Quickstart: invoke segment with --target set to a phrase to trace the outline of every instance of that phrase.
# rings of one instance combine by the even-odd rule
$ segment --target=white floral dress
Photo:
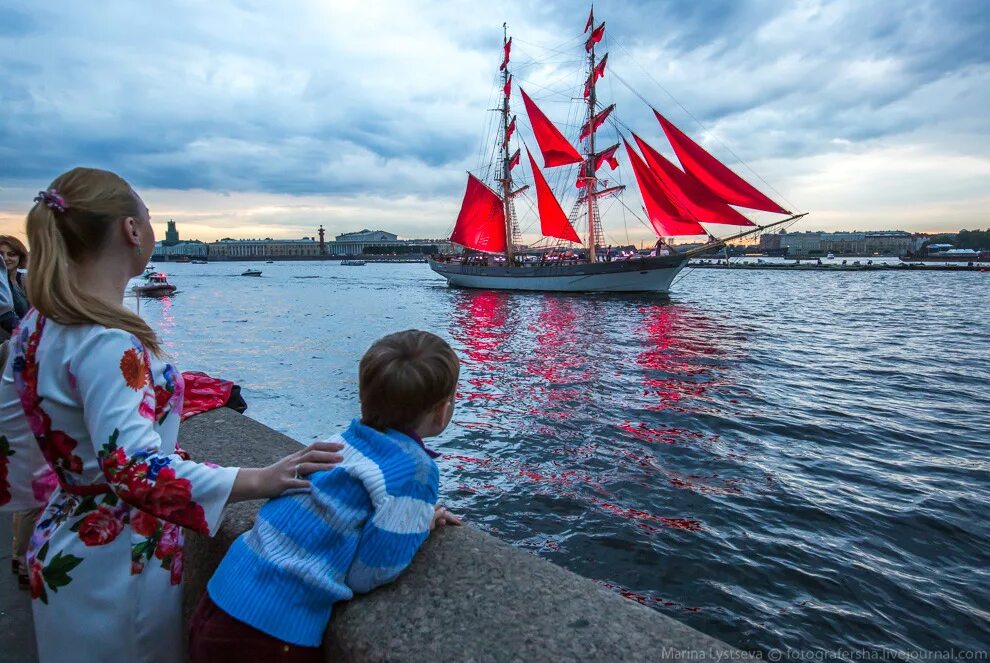
[[[215,533],[238,470],[188,461],[176,446],[183,399],[183,379],[175,367],[151,355],[131,333],[95,325],[60,325],[31,310],[16,331],[0,387],[0,510],[18,510],[43,506],[28,553],[34,621],[40,661],[180,661],[184,653],[181,613],[181,583],[183,560],[183,527],[205,534]]]

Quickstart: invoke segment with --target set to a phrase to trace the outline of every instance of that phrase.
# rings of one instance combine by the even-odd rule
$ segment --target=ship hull
[[[483,289],[564,292],[641,292],[667,294],[674,279],[687,263],[687,257],[674,255],[623,261],[582,264],[507,267],[503,266],[468,265],[452,262],[429,261],[431,269],[445,278],[450,286]]]

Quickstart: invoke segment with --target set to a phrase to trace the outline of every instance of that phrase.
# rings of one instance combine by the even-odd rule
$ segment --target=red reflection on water
[[[642,510],[621,507],[592,496],[589,499],[603,510],[626,519],[656,522],[666,527],[688,531],[697,532],[702,530],[702,525],[700,521],[688,518],[675,518],[658,516]]]
[[[451,331],[454,337],[464,345],[467,363],[480,367],[493,368],[499,364],[504,364],[509,357],[505,343],[508,331],[505,326],[509,318],[507,306],[508,294],[494,291],[471,291],[463,293],[454,311],[454,324]]]

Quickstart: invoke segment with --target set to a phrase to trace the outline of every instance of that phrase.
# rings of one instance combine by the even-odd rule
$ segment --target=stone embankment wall
[[[466,525],[432,534],[407,571],[395,582],[337,608],[324,642],[327,661],[560,661],[569,660],[632,661],[736,659],[744,654],[677,621],[603,589],[594,583]],[[297,442],[227,408],[194,417],[182,426],[179,439],[194,459],[239,466],[264,466],[298,447]],[[249,502],[232,505],[216,538],[188,536],[184,609],[187,620],[207,581],[233,539],[251,526],[261,502]]]

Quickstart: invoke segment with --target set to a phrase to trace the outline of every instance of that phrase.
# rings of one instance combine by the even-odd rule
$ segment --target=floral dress
[[[215,533],[238,470],[190,462],[176,445],[183,398],[183,379],[175,367],[151,355],[131,333],[95,325],[60,325],[31,310],[18,327],[0,386],[0,510],[19,510],[43,505],[27,554],[37,645],[41,661],[182,661],[181,583],[183,562],[183,527],[205,534]]]

